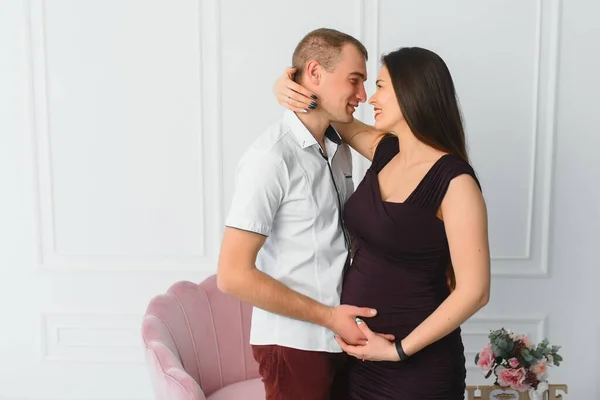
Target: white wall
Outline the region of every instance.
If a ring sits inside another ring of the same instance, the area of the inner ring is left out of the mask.
[[[223,219],[231,197],[235,164],[248,144],[282,112],[271,95],[272,82],[289,62],[295,44],[309,30],[323,26],[338,28],[361,39],[370,50],[368,92],[372,92],[380,54],[400,46],[416,45],[433,49],[446,60],[453,74],[466,119],[471,155],[482,182],[489,209],[494,279],[491,303],[463,327],[469,367],[491,328],[506,326],[563,345],[564,365],[551,371],[551,381],[570,385],[568,399],[600,399],[598,359],[600,355],[600,319],[591,306],[600,300],[597,248],[600,194],[596,150],[600,145],[598,104],[600,59],[597,51],[599,3],[592,0],[463,0],[459,2],[391,0],[318,1],[168,0],[158,1],[0,0],[0,381],[0,400],[33,399],[151,399],[139,338],[140,317],[150,297],[165,290],[174,281],[184,279],[199,281],[214,272]],[[371,122],[372,109],[362,106],[357,115]],[[469,370],[469,383],[484,383],[477,371]],[[355,175],[359,180],[367,164],[358,159]]]
[[[573,389],[573,398],[589,398],[600,399],[600,368],[597,362],[600,356],[600,313],[597,306],[600,295],[598,284],[600,277],[600,262],[598,256],[600,236],[600,185],[600,169],[597,149],[600,145],[600,114],[598,110],[598,93],[600,89],[600,55],[593,44],[600,36],[600,25],[596,16],[600,14],[600,2],[581,0],[571,2],[567,0],[563,5],[558,99],[556,153],[554,167],[553,214],[551,234],[552,238],[551,265],[553,278],[547,288],[545,296],[539,297],[540,306],[552,316],[549,327],[553,337],[565,345],[565,356],[570,360],[560,374],[562,380],[569,383]]]

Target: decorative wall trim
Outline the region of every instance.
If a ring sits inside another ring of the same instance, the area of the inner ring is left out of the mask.
[[[198,151],[202,161],[199,165],[201,178],[199,183],[203,197],[202,211],[203,229],[203,238],[198,255],[157,256],[81,255],[62,254],[57,251],[54,206],[51,141],[49,107],[45,9],[48,3],[44,0],[25,0],[27,15],[29,62],[30,68],[31,116],[33,147],[35,210],[38,249],[36,259],[38,267],[44,270],[121,271],[125,272],[140,271],[214,270],[223,223],[222,146],[219,102],[211,102],[204,99],[220,99],[220,76],[219,65],[204,72],[205,67],[213,64],[220,54],[220,26],[218,22],[218,2],[214,0],[198,0],[198,6],[200,47],[198,51],[200,56],[200,116],[203,129],[199,132]],[[204,60],[212,60],[205,65]],[[213,132],[204,136],[203,132]]]
[[[41,318],[41,336],[42,356],[45,361],[54,362],[95,363],[128,364],[143,364],[144,360],[141,333],[141,326],[142,316],[138,315],[114,314],[94,314],[42,313]]]

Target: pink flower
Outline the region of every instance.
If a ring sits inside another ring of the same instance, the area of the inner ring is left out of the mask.
[[[524,346],[529,349],[533,348],[533,344],[529,338],[525,336],[522,336],[520,339]]]
[[[485,348],[479,353],[479,357],[477,365],[485,374],[490,371],[494,365],[495,361],[495,356],[491,344],[487,344]]]
[[[519,361],[515,358],[514,357],[508,360],[508,362],[510,367],[513,368],[517,368],[519,365]]]
[[[553,356],[551,354],[547,354],[549,355],[546,355],[547,363],[551,365],[553,365]]]
[[[538,361],[536,364],[530,367],[530,371],[534,373],[539,381],[543,381],[547,379],[548,377],[548,371],[547,364],[543,361]]]
[[[523,368],[513,369],[506,368],[503,366],[499,366],[496,370],[499,385],[505,387],[509,387],[518,391],[523,392],[528,390],[530,386],[525,383],[526,372]]]

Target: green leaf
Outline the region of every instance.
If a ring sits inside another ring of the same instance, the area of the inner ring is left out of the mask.
[[[527,361],[529,363],[533,363],[531,362],[535,360],[534,359],[531,355],[529,351],[529,350],[526,349],[522,351],[522,355],[523,359]]]
[[[499,346],[495,343],[492,343],[492,349],[496,357],[504,358],[504,350]]]
[[[556,354],[554,354],[553,357],[553,361],[554,365],[559,366],[560,366],[560,362],[564,361],[563,360],[563,359],[560,355]]]

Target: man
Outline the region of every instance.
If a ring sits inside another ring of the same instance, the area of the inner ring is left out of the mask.
[[[310,112],[297,114],[287,110],[282,119],[267,130],[244,155],[238,166],[235,192],[227,219],[218,268],[218,284],[221,290],[254,305],[250,340],[266,390],[266,398],[282,400],[343,398],[343,383],[336,381],[336,369],[343,361],[343,354],[334,337],[339,334],[347,343],[365,344],[366,338],[356,324],[356,317],[374,317],[375,310],[339,304],[343,271],[349,260],[350,239],[343,225],[342,214],[344,203],[353,191],[351,156],[349,149],[329,123],[335,122],[352,123],[355,108],[366,99],[365,88],[367,51],[359,41],[348,35],[332,29],[318,29],[304,36],[292,55],[298,81],[314,94]]]

